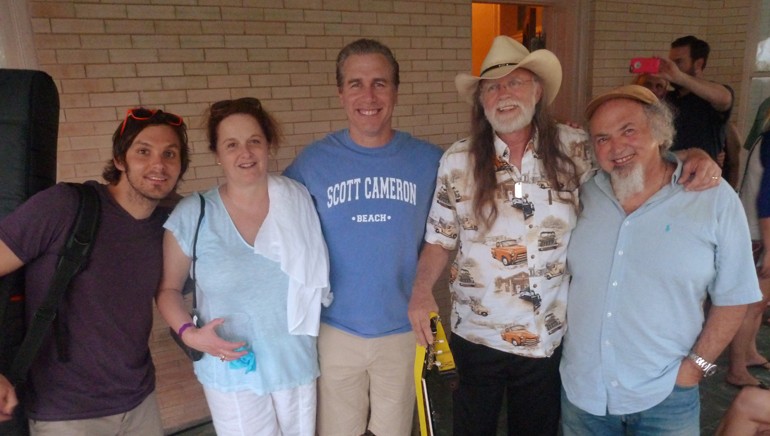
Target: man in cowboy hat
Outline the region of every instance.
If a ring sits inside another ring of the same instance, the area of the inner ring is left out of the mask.
[[[687,192],[674,181],[681,177],[682,163],[668,152],[674,137],[673,114],[649,89],[636,85],[627,85],[596,97],[586,108],[594,154],[601,171],[581,188],[581,213],[566,256],[572,273],[567,307],[569,328],[565,336],[561,372],[564,394],[562,398],[562,424],[565,435],[644,433],[655,434],[700,435],[698,382],[716,371],[714,362],[736,333],[746,313],[747,305],[761,299],[753,266],[749,230],[738,196],[724,180],[716,189],[700,192]],[[702,304],[708,295],[713,304],[705,317]],[[687,247],[686,256],[680,252],[680,247]]]
[[[430,213],[409,309],[410,321],[420,344],[431,341],[428,312],[438,310],[431,289],[448,262],[450,252],[459,246],[449,279],[453,305],[451,345],[459,373],[460,385],[454,396],[454,435],[495,434],[502,400],[506,397],[509,431],[519,434],[557,434],[561,391],[558,369],[566,309],[566,295],[569,277],[566,271],[566,247],[576,219],[578,187],[592,173],[585,132],[555,122],[546,111],[560,88],[562,75],[559,61],[549,50],[530,51],[508,36],[497,36],[482,66],[481,75],[459,74],[455,81],[460,96],[472,106],[471,136],[452,145],[443,156],[438,173],[436,192]],[[700,169],[696,184],[714,186],[711,175],[720,173],[714,164]],[[703,165],[711,160],[703,154],[690,165]]]

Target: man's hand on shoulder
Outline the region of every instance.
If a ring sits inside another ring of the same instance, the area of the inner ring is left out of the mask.
[[[718,186],[721,179],[721,175],[722,171],[718,164],[704,151],[700,149],[692,148],[685,150],[681,150],[675,153],[683,162],[683,166],[680,178],[678,183],[683,185],[686,191],[701,191]]]
[[[13,386],[7,378],[0,373],[0,422],[11,420],[14,409],[18,404],[18,400]]]

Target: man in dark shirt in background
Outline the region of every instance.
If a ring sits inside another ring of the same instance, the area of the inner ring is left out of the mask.
[[[686,149],[696,147],[704,150],[716,160],[725,147],[725,128],[730,116],[734,101],[733,90],[728,86],[703,79],[703,72],[706,66],[710,50],[708,43],[690,35],[675,40],[671,45],[669,59],[661,58],[659,75],[669,81],[674,90],[668,93],[667,100],[675,110],[675,122],[676,136],[670,151]]]

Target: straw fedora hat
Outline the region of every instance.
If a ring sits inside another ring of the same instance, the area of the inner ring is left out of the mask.
[[[505,76],[519,68],[527,69],[539,77],[544,91],[545,102],[549,104],[554,100],[561,86],[562,74],[561,64],[553,53],[544,49],[536,50],[530,53],[522,44],[507,36],[501,35],[495,38],[488,53],[481,66],[481,75],[477,77],[467,73],[459,73],[455,79],[455,84],[461,98],[470,104],[473,104],[473,96],[479,81],[483,79],[497,79]]]
[[[597,109],[604,103],[610,100],[622,98],[637,101],[645,105],[653,105],[659,103],[659,100],[652,91],[645,87],[633,84],[619,87],[598,96],[592,99],[587,106],[584,113],[586,120],[590,120]]]

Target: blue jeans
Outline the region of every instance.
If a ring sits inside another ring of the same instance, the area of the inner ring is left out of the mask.
[[[653,436],[665,435],[670,436],[700,436],[700,409],[699,386],[691,387],[685,387],[675,386],[672,393],[660,403],[647,410],[631,414],[598,416],[590,414],[580,409],[569,401],[562,389],[562,427],[564,436],[593,436],[616,435]]]

